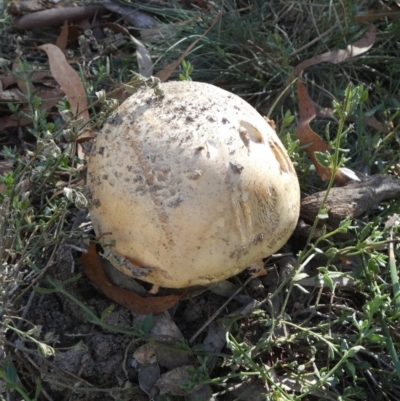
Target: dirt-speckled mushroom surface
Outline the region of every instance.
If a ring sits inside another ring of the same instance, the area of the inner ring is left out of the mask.
[[[171,82],[160,85],[166,95],[158,97],[153,90],[144,88],[125,101],[109,118],[95,140],[88,165],[88,184],[91,201],[90,213],[97,235],[103,234],[102,243],[109,246],[105,253],[117,268],[130,275],[161,286],[178,288],[199,284],[207,284],[235,275],[255,261],[270,255],[281,247],[293,232],[299,213],[300,194],[298,180],[288,155],[275,132],[262,116],[246,102],[235,95],[208,84],[192,82]]]

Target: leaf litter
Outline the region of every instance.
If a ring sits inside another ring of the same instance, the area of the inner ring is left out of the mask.
[[[82,254],[81,259],[84,273],[93,283],[98,288],[109,298],[121,305],[134,312],[142,315],[157,314],[169,309],[177,303],[181,297],[180,295],[172,295],[161,297],[142,297],[131,291],[116,286],[109,281],[103,269],[99,256],[97,255],[95,243],[91,243],[88,248],[88,252]]]
[[[209,342],[210,342],[211,346],[210,350],[213,350],[210,352],[218,352],[217,350],[224,346],[220,344],[225,344],[225,336],[226,332],[224,328],[220,330],[216,330],[212,329],[214,326],[212,323],[209,327],[208,333],[207,337],[211,336],[212,337],[208,338]],[[181,60],[181,58],[180,58],[178,63],[178,60],[170,65],[165,69],[162,71],[164,71],[162,76],[167,76],[166,80],[179,65]],[[185,375],[185,370],[188,365],[187,366],[188,361],[186,359],[186,363],[183,364],[183,368],[180,366],[176,368],[175,376],[178,372],[179,373],[176,377],[181,378],[178,380],[181,380]],[[163,383],[160,382],[160,387],[164,386],[164,390],[165,388],[167,393],[168,391],[173,392],[176,390],[171,390],[172,387],[173,389],[174,384],[173,384],[173,380],[170,381],[172,384],[169,384],[166,388],[165,385],[165,381],[166,383],[165,379]],[[165,321],[166,320],[162,321],[161,327],[166,326],[168,327],[170,325],[169,321],[172,321],[171,317],[168,315],[170,320]],[[185,53],[185,57],[195,45],[197,41],[190,46]],[[164,338],[161,336],[165,336],[168,337],[169,335],[164,332],[161,335],[161,332],[157,334],[161,337],[157,337],[160,339]],[[164,314],[154,316],[156,322],[157,320],[158,322],[158,316],[164,316],[168,314]],[[170,335],[174,340],[174,341],[178,338],[182,338],[180,337],[174,337],[174,335]],[[172,355],[172,360],[174,360],[176,355]],[[155,373],[152,383],[154,383],[154,379],[157,375]],[[142,62],[141,61],[139,56],[138,59],[138,63]],[[174,69],[171,70],[171,66],[172,66],[175,65]],[[306,121],[309,117],[310,116],[306,116]],[[145,388],[149,389],[150,385]],[[157,327],[156,323],[153,327]],[[217,321],[217,323],[222,323],[219,321]],[[49,59],[50,64],[51,64],[50,60],[50,56]],[[160,360],[162,360],[162,357],[160,357]],[[217,294],[218,290],[218,288],[216,292]],[[139,377],[139,382],[141,381]],[[139,63],[139,68],[140,68],[140,64]],[[315,140],[315,137],[312,138]],[[146,298],[149,299],[153,299],[151,298]],[[315,64],[311,64],[309,65],[313,65]],[[100,272],[100,276],[102,275]],[[150,363],[154,363],[154,361]],[[158,374],[160,375],[160,371]],[[180,391],[179,389],[176,391]],[[311,121],[310,119],[308,122]],[[120,291],[120,289],[117,290]],[[212,28],[211,26],[210,29]],[[171,377],[173,376],[172,374]],[[143,385],[143,380],[142,383]]]
[[[78,116],[82,118],[84,123],[88,122],[90,118],[88,110],[86,93],[81,79],[76,71],[71,66],[66,59],[65,56],[60,48],[52,44],[47,44],[37,47],[46,52],[49,62],[51,73],[64,92],[71,106],[71,110],[75,116]]]
[[[316,113],[314,105],[309,96],[304,84],[299,79],[297,82],[297,89],[299,104],[299,121],[296,132],[296,136],[299,141],[301,146],[305,146],[305,150],[312,161],[318,174],[324,182],[331,178],[332,173],[330,168],[322,166],[318,161],[315,155],[315,152],[325,153],[330,151],[328,144],[317,134],[310,128],[310,122],[316,117]],[[335,175],[335,182],[340,185],[344,185],[351,180],[340,168]]]
[[[372,25],[362,38],[353,43],[348,45],[345,49],[333,50],[313,57],[303,61],[294,68],[291,73],[292,77],[288,78],[287,84],[289,84],[293,77],[297,77],[307,68],[319,64],[323,62],[329,62],[335,64],[340,63],[349,59],[350,58],[356,57],[366,52],[374,45],[376,38],[376,28]]]
[[[308,93],[306,88],[298,77],[297,84],[297,90],[299,109],[299,121],[296,132],[296,136],[299,141],[301,146],[304,146],[306,152],[312,161],[318,174],[323,181],[328,181],[331,177],[332,173],[330,168],[322,166],[318,161],[315,155],[315,152],[325,153],[330,151],[328,144],[317,134],[310,128],[310,122],[316,118],[316,109]],[[335,64],[340,63],[350,58],[358,56],[368,51],[374,45],[376,38],[376,28],[372,25],[362,38],[351,44],[344,49],[330,51],[303,61],[292,70],[292,76],[297,77],[301,76],[304,70],[309,67],[324,62],[329,62]],[[349,175],[345,169],[338,169],[335,174],[335,183],[339,185],[343,185],[355,179],[354,173]]]

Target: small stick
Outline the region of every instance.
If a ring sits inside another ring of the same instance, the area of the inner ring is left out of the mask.
[[[203,325],[200,328],[189,340],[189,342],[191,345],[198,336],[212,321],[216,319],[216,318],[220,313],[229,303],[235,296],[239,294],[246,285],[250,282],[253,277],[249,277],[243,284],[243,285],[236,290],[227,300]]]

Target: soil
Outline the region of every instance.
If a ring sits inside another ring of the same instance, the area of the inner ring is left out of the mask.
[[[43,388],[42,393],[48,397],[40,396],[39,400],[51,399],[61,401],[88,400],[97,401],[120,400],[149,400],[149,395],[140,389],[144,387],[145,378],[140,379],[141,366],[133,355],[145,341],[126,334],[111,332],[89,321],[84,311],[78,304],[62,294],[55,292],[49,294],[28,292],[20,301],[19,307],[23,309],[31,297],[31,302],[25,318],[26,324],[20,326],[25,332],[35,326],[38,330],[34,336],[40,341],[44,341],[56,349],[55,356],[45,357],[39,355],[33,342],[26,341],[24,345],[28,348],[16,353],[14,363],[24,388],[31,392],[35,387],[34,378],[40,377]],[[215,311],[226,301],[225,297],[206,291],[194,298],[182,301],[169,312],[184,339],[188,340]],[[93,286],[85,276],[63,287],[77,300],[90,308],[97,316],[101,316],[113,304]],[[103,319],[105,323],[117,330],[131,330],[143,318],[118,305],[114,305],[114,309]],[[74,262],[69,258],[61,259],[48,273],[48,277],[61,282],[69,280],[80,271],[70,272],[74,264],[76,270],[81,269],[77,253]],[[245,289],[248,293],[237,300],[251,296],[260,300],[269,292],[260,279],[256,279]],[[241,303],[233,299],[220,315],[225,316],[241,307]],[[204,400],[210,400],[211,389],[208,387],[197,394],[206,394]],[[217,399],[225,401],[238,397],[238,393],[223,396]],[[248,336],[254,341],[262,332],[248,331]],[[185,356],[189,365],[198,366],[197,359]],[[194,343],[202,343],[207,335],[207,328]],[[161,375],[171,370],[162,366],[157,368]],[[187,395],[185,400],[200,401],[196,396]],[[183,396],[170,396],[170,400],[184,400]],[[212,365],[219,367],[218,358],[214,358]],[[42,281],[38,287],[46,287],[46,282]],[[10,342],[15,342],[17,337],[10,336]],[[231,352],[224,347],[220,352]],[[222,389],[213,387],[214,392]],[[211,337],[211,342],[219,342]],[[226,343],[223,335],[222,344]]]

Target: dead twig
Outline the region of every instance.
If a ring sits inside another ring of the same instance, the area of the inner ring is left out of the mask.
[[[360,182],[352,182],[345,186],[332,188],[325,203],[329,216],[329,223],[333,225],[337,224],[346,217],[354,218],[359,216],[363,213],[369,211],[381,202],[385,200],[400,197],[400,180],[394,176],[382,174],[378,174],[367,178]],[[321,191],[302,199],[300,216],[306,221],[314,221],[322,201],[325,195],[325,191]]]

